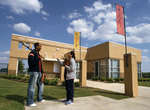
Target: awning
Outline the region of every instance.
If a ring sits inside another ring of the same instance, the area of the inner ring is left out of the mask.
[[[42,60],[44,61],[57,61],[57,59],[46,58],[44,59]],[[60,60],[63,61],[65,60]]]

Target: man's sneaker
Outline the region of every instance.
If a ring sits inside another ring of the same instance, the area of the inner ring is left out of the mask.
[[[65,105],[72,104],[74,103],[70,100],[66,102]]]
[[[45,100],[43,99],[39,102],[45,102]]]
[[[67,99],[63,100],[61,101],[63,102],[67,102]]]
[[[38,106],[34,103],[30,105],[27,104],[27,102],[25,102],[25,106],[37,107],[35,106]]]
[[[28,106],[34,107],[38,106],[34,103]]]
[[[34,102],[45,102],[45,100],[43,98],[41,101],[37,101],[37,100]]]

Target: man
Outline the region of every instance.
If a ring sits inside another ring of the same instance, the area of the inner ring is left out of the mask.
[[[41,44],[39,43],[35,43],[34,45],[35,49],[30,52],[28,56],[28,62],[30,74],[30,76],[28,88],[27,101],[27,105],[30,106],[36,106],[35,101],[34,103],[34,98],[36,85],[36,83],[38,87],[37,96],[36,102],[43,102],[46,100],[42,99],[42,97],[44,86],[43,82],[41,80],[42,74],[43,72],[41,60],[43,57],[43,56],[39,54],[39,52],[41,49]]]

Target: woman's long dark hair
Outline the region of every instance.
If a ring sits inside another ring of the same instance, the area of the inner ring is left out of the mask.
[[[76,58],[75,55],[74,51],[72,51],[69,53],[73,56],[71,57],[75,59]]]

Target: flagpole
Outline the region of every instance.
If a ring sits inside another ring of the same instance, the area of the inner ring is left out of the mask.
[[[128,68],[128,60],[127,47],[126,34],[126,28],[125,21],[125,17],[124,6],[123,8],[124,20],[124,31],[125,43],[125,47],[126,59],[126,65]]]
[[[81,60],[81,31],[80,33],[80,62]]]

